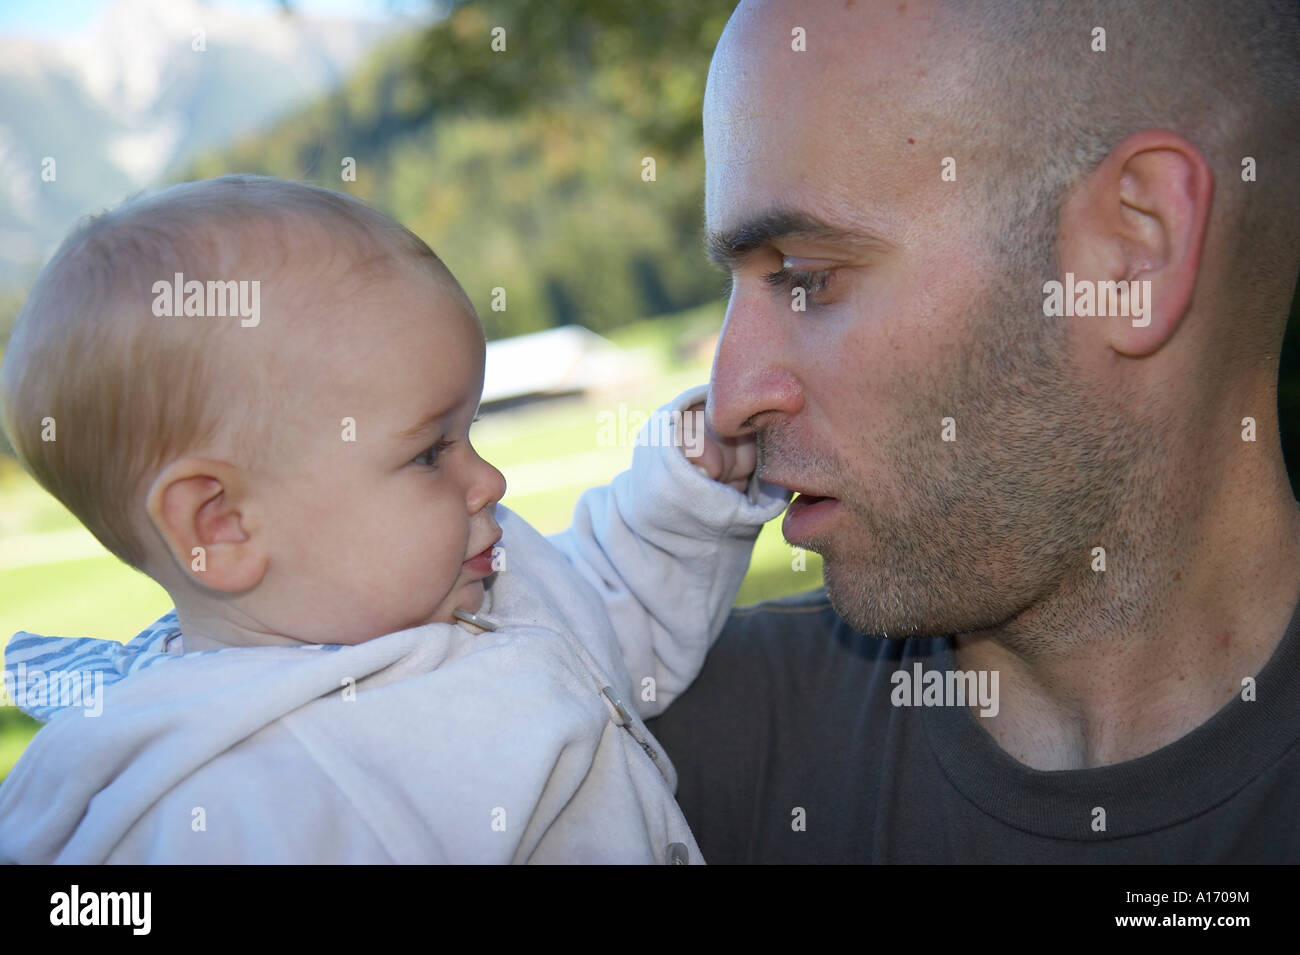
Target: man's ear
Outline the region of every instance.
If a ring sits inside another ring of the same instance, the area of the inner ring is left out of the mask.
[[[1121,316],[1072,318],[1068,321],[1091,323],[1113,351],[1133,358],[1153,354],[1170,339],[1192,302],[1213,195],[1214,176],[1202,153],[1189,141],[1173,131],[1154,129],[1131,134],[1118,144],[1095,170],[1073,190],[1062,208],[1059,237],[1061,280],[1073,272],[1076,282],[1120,282]],[[1104,296],[1096,296],[1099,310]]]
[[[239,592],[250,589],[262,580],[269,562],[263,540],[250,528],[246,514],[241,511],[244,485],[236,468],[223,462],[191,457],[171,462],[155,479],[147,494],[146,508],[154,527],[165,542],[172,558],[193,582],[218,591]]]

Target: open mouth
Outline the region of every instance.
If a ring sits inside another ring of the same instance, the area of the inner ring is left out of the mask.
[[[793,542],[797,539],[804,539],[817,535],[825,530],[840,508],[840,502],[837,498],[798,493],[788,506],[782,527],[783,533],[787,540]]]
[[[800,493],[795,496],[790,505],[792,507],[797,504],[802,507],[811,506],[820,502],[830,500],[835,500],[835,498],[824,496],[820,496]]]
[[[838,502],[837,498],[826,496],[813,495],[804,493],[797,493],[788,506],[788,510],[797,513],[809,508],[817,507],[828,502]]]
[[[494,572],[493,561],[494,551],[499,543],[500,537],[477,554],[464,561],[464,567],[470,571],[485,576]]]

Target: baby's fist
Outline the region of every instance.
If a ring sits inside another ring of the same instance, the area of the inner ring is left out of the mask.
[[[706,425],[703,431],[703,440],[695,447],[683,447],[683,452],[690,462],[705,473],[710,479],[726,484],[745,494],[756,463],[756,446],[753,437],[732,438],[720,436]],[[685,415],[700,415],[696,420],[704,420],[705,403],[700,402],[687,409]],[[698,454],[691,453],[698,449]]]

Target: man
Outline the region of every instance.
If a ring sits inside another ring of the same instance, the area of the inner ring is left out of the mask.
[[[782,528],[790,544],[823,554],[826,590],[735,612],[698,683],[653,727],[681,774],[678,795],[707,861],[1046,862],[1300,862],[1300,515],[1283,466],[1276,410],[1278,358],[1297,269],[1300,151],[1300,17],[1293,2],[951,2],[746,2],[735,11],[715,51],[704,105],[709,251],[734,280],[710,387],[709,419],[720,434],[757,436],[761,476],[798,492]]]

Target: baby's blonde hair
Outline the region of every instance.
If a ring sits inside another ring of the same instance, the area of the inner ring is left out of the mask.
[[[266,356],[257,366],[228,358],[233,336],[257,334],[237,317],[156,317],[154,284],[183,273],[185,281],[259,280],[264,286],[288,281],[289,266],[299,289],[308,295],[326,279],[344,301],[356,289],[347,280],[367,281],[403,259],[418,258],[460,288],[428,246],[401,225],[350,196],[322,188],[263,177],[227,176],[173,186],[151,197],[134,199],[78,226],[41,271],[21,311],[0,367],[0,420],[22,464],[39,483],[76,515],[107,549],[128,564],[144,570],[143,495],[160,469],[173,459],[213,443],[238,461],[254,460],[270,446],[266,361],[285,362],[287,355]],[[304,305],[268,319],[311,322],[319,307]],[[303,347],[312,347],[312,333],[302,335]]]

